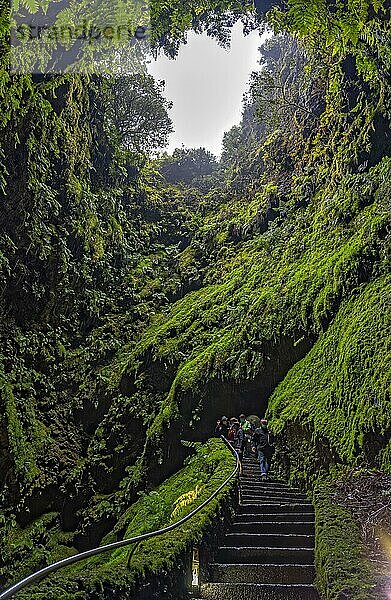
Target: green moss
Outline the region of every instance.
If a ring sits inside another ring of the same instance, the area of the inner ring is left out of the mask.
[[[17,572],[19,578],[25,577],[42,565],[76,554],[77,550],[73,546],[73,534],[61,532],[59,513],[47,513],[33,521],[23,529],[14,522],[12,527],[5,527],[2,532],[3,566],[0,570],[1,579],[8,580],[11,571],[14,579]]]
[[[389,381],[384,374],[390,368],[385,336],[389,281],[381,275],[387,271],[389,262],[387,247],[388,195],[391,161],[386,159],[366,175],[349,175],[330,198],[328,189],[321,193],[307,209],[294,212],[282,223],[267,234],[236,244],[234,256],[217,258],[208,271],[209,283],[175,303],[166,315],[159,315],[131,351],[125,348],[116,360],[117,373],[142,372],[148,379],[148,371],[144,366],[151,359],[163,367],[176,362],[177,367],[170,392],[162,406],[162,414],[153,426],[154,433],[172,416],[177,419],[184,393],[191,393],[195,401],[200,401],[200,388],[213,379],[247,380],[261,374],[272,348],[277,348],[285,337],[296,343],[307,336],[320,336],[318,344],[304,362],[293,370],[272,399],[270,414],[276,417],[276,428],[281,432],[290,418],[300,418],[311,427],[311,420],[319,419],[312,430],[315,435],[330,427],[330,402],[326,399],[315,415],[315,409],[326,389],[331,393],[330,385],[337,385],[332,372],[337,371],[339,390],[335,392],[336,427],[332,434],[336,451],[345,459],[354,460],[363,444],[357,439],[358,433],[376,427],[383,435],[389,425],[385,409]],[[348,344],[352,343],[352,355],[349,359],[343,350],[338,363],[332,354],[339,344]],[[380,395],[377,408],[367,406],[364,397],[371,389]],[[349,222],[340,216],[343,208],[348,194],[350,207]],[[312,372],[312,380],[303,387],[302,368]],[[364,293],[357,307],[344,308],[343,299],[353,302]],[[322,335],[334,318],[337,324],[331,326],[328,337]],[[346,428],[345,421],[350,411],[353,415]],[[323,379],[321,387],[317,383],[318,371]],[[360,355],[361,344],[366,355]],[[353,309],[354,316],[346,314]]]
[[[137,585],[146,585],[157,574],[166,573],[184,560],[192,545],[201,541],[206,531],[211,529],[224,503],[228,502],[235,482],[231,482],[213,501],[194,518],[173,532],[142,542],[134,554],[128,567],[129,548],[121,549],[87,560],[41,582],[39,586],[33,586],[18,595],[20,599],[53,600],[60,597],[75,600],[89,597],[93,590],[97,598],[103,597],[102,589],[128,590],[128,594],[133,590],[137,598]],[[141,496],[139,500],[123,513],[110,535],[104,539],[103,543],[134,536],[161,528],[173,522],[172,514],[177,499],[184,494],[195,489],[197,483],[202,486],[201,494],[192,502],[182,507],[175,517],[174,522],[187,514],[204,501],[228,476],[233,470],[235,462],[231,453],[220,440],[212,439],[204,445],[196,444],[196,454],[188,460],[186,466],[154,490]],[[178,572],[177,577],[183,577],[183,573]]]
[[[346,597],[352,600],[375,600],[376,597],[373,592],[375,585],[369,562],[365,557],[364,548],[361,541],[359,529],[350,511],[337,503],[334,497],[333,487],[330,482],[319,480],[315,487],[313,496],[316,518],[316,561],[317,575],[316,584],[321,593],[324,600],[338,600],[342,597]]]
[[[11,452],[15,462],[15,469],[18,474],[26,483],[30,483],[40,474],[40,470],[37,464],[37,456],[43,444],[46,432],[45,427],[36,418],[34,409],[32,405],[27,406],[24,411],[27,423],[23,426],[21,419],[22,411],[18,410],[16,398],[13,393],[11,385],[4,383],[1,387],[3,398],[5,402],[7,425],[7,433]]]
[[[391,377],[391,355],[389,347],[390,322],[387,307],[391,305],[391,280],[388,275],[360,289],[352,300],[343,304],[334,321],[302,361],[295,365],[274,392],[269,405],[269,414],[273,421],[273,427],[286,438],[293,464],[299,464],[300,458],[295,447],[297,440],[293,433],[295,427],[300,431],[304,428],[311,432],[314,451],[320,438],[339,461],[350,464],[358,460],[370,463],[377,459],[380,467],[390,471],[391,467],[379,450],[386,444],[391,426],[391,416],[388,409]],[[306,472],[316,474],[317,462],[313,455],[313,463],[307,464]]]

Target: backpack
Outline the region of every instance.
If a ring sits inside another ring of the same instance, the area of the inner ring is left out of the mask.
[[[268,429],[264,430],[262,428],[258,428],[257,430],[256,428],[254,435],[256,443],[256,447],[258,450],[262,450],[264,448],[269,445],[269,433]]]

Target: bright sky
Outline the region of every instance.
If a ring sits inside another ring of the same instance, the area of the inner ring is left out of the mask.
[[[188,33],[188,43],[180,48],[178,56],[174,61],[162,55],[147,68],[156,79],[165,81],[165,96],[175,104],[170,114],[175,130],[170,139],[169,152],[183,144],[187,147],[204,147],[219,156],[221,150],[221,144],[224,132],[241,121],[241,100],[246,89],[250,73],[258,68],[258,48],[265,38],[256,31],[247,36],[243,35],[241,23],[237,23],[233,29],[230,49],[226,50],[217,45],[216,41],[205,34],[200,35],[193,32]]]

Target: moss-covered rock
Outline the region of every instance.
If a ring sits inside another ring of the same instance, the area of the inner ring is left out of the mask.
[[[228,518],[236,500],[236,481],[234,478],[202,511],[183,525],[169,533],[144,541],[137,547],[119,549],[76,564],[19,593],[18,599],[55,600],[61,597],[70,600],[92,598],[100,599],[113,598],[160,598],[163,590],[166,598],[178,598],[186,595],[188,573],[191,548],[221,530],[222,520]],[[194,444],[195,454],[187,460],[186,466],[155,489],[143,495],[121,515],[111,532],[101,542],[109,543],[118,539],[125,539],[162,528],[179,520],[197,507],[215,491],[234,470],[235,462],[231,452],[220,440],[211,439],[206,445]],[[55,514],[47,514],[25,530],[12,532],[14,548],[21,548],[12,554],[14,561],[12,576],[8,573],[8,583],[47,563],[75,553],[75,549],[68,545],[72,540],[60,530]]]
[[[314,488],[313,497],[316,519],[316,563],[317,575],[316,584],[324,600],[371,600],[376,598],[374,577],[369,562],[365,556],[365,549],[362,543],[358,526],[349,510],[337,502],[335,496],[335,489],[330,481],[320,479]]]
[[[185,454],[180,437],[204,438],[211,433],[215,418],[225,412],[267,412],[278,435],[284,467],[291,480],[308,487],[338,464],[368,463],[390,471],[389,367],[390,239],[390,39],[387,0],[335,2],[291,0],[286,7],[276,6],[267,18],[276,33],[287,32],[268,53],[280,56],[268,81],[286,69],[292,76],[282,95],[264,103],[264,90],[253,82],[240,125],[228,136],[214,190],[207,193],[168,185],[157,171],[157,163],[135,149],[124,148],[105,125],[109,81],[72,74],[58,77],[14,76],[8,70],[9,6],[2,4],[0,17],[1,189],[0,274],[2,290],[0,301],[0,379],[1,391],[0,438],[1,530],[8,566],[14,558],[19,571],[46,560],[46,549],[27,563],[25,549],[37,539],[60,556],[99,543],[113,528],[140,491],[148,491],[181,466]],[[152,1],[152,42],[174,56],[189,27],[208,32],[227,45],[230,26],[241,17],[247,30],[258,26],[252,3],[227,0],[188,3]],[[98,561],[73,581],[65,578],[56,589],[57,597],[81,597],[93,582],[100,595],[101,583],[129,577],[121,558],[104,566]],[[55,514],[56,527],[45,520]],[[14,539],[21,542],[13,557]]]
[[[351,300],[342,305],[335,319],[326,332],[322,334],[306,357],[295,365],[281,384],[276,388],[269,405],[269,412],[276,432],[281,434],[281,439],[290,458],[292,477],[297,470],[309,480],[318,475],[319,468],[327,470],[337,463],[354,464],[358,461],[364,464],[375,465],[390,472],[389,453],[391,418],[389,410],[390,393],[391,357],[389,349],[390,328],[388,308],[391,304],[391,281],[389,276],[384,276],[370,284],[359,288]]]

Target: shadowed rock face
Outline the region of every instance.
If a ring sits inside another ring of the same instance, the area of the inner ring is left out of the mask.
[[[226,381],[214,380],[208,383],[198,397],[189,395],[181,402],[180,409],[182,419],[186,424],[191,422],[193,412],[199,401],[202,407],[198,412],[199,419],[192,428],[184,426],[183,433],[187,439],[197,440],[206,439],[213,433],[216,420],[224,414],[228,417],[237,416],[243,412],[248,415],[253,414],[264,416],[268,405],[268,399],[276,387],[284,378],[293,365],[304,357],[313,345],[314,339],[307,338],[295,346],[292,340],[284,338],[277,347],[273,348],[266,354],[268,358],[262,371],[254,380],[236,381]],[[202,402],[203,397],[209,401]]]
[[[261,373],[254,380],[234,381],[222,381],[215,379],[206,383],[203,387],[193,391],[179,392],[175,398],[179,413],[178,418],[171,421],[169,425],[163,427],[157,450],[155,438],[148,438],[143,455],[143,463],[148,474],[148,484],[157,484],[177,470],[189,451],[180,444],[181,439],[193,441],[204,441],[214,434],[216,420],[223,415],[237,416],[241,413],[264,415],[267,409],[269,397],[291,368],[306,355],[313,345],[315,338],[308,337],[295,345],[291,339],[283,338],[278,346],[263,350],[264,355],[268,357]],[[167,378],[166,372],[159,377],[159,369],[165,369],[161,363],[155,362],[152,369],[154,374],[153,381],[162,382]]]

